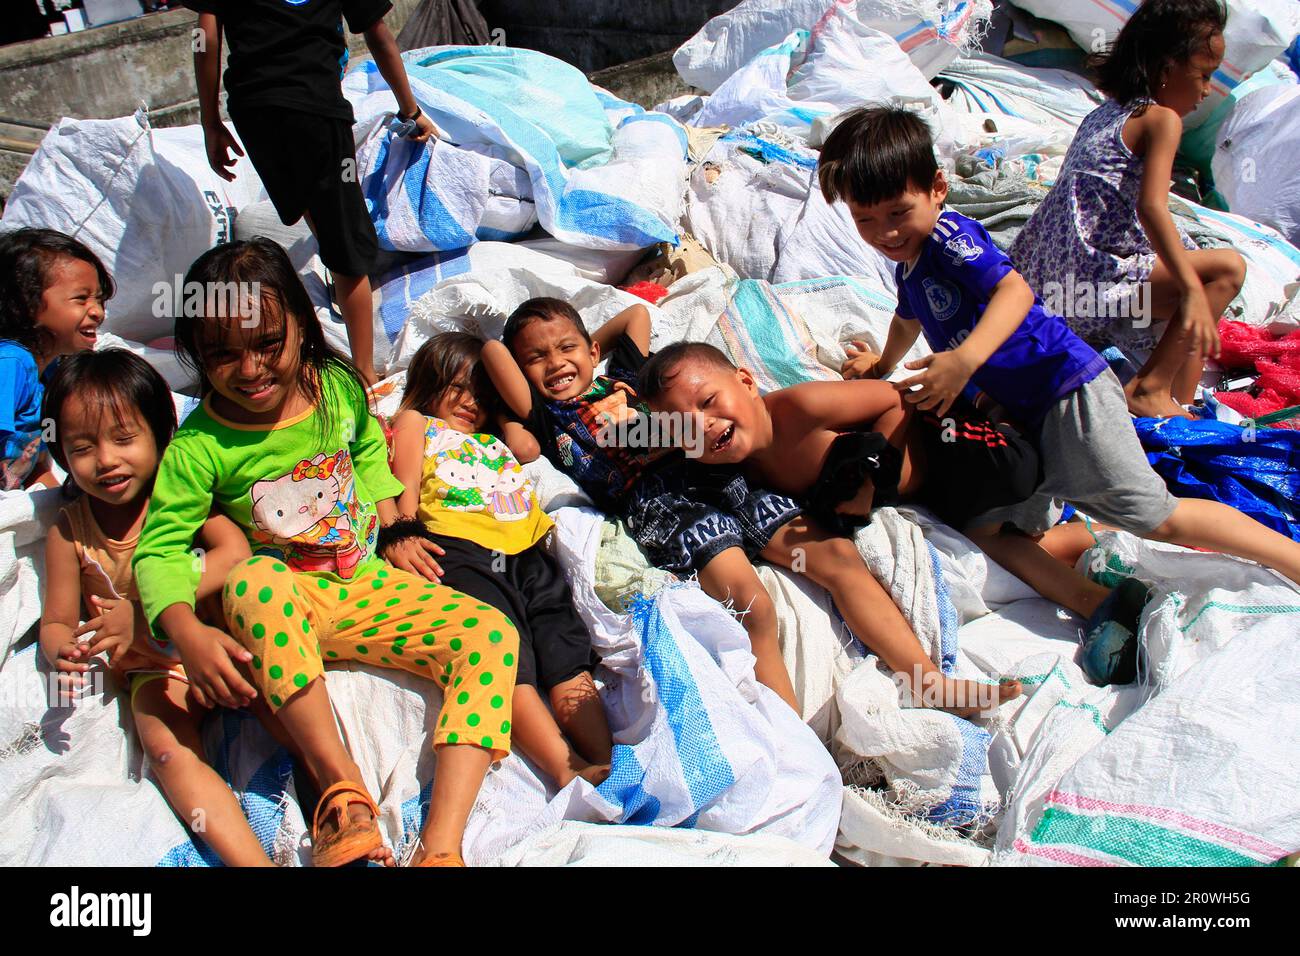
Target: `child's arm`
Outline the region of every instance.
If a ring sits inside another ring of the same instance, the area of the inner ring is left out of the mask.
[[[80,688],[85,681],[81,674],[88,670],[89,655],[75,637],[80,617],[80,569],[70,531],[66,526],[64,518],[62,513],[46,535],[46,591],[39,632],[39,644],[46,659],[57,672],[60,686],[66,689]]]
[[[540,444],[531,431],[524,425],[505,416],[501,416],[498,425],[501,436],[516,459],[522,464],[526,464],[536,460],[541,456]]]
[[[196,600],[202,600],[220,592],[228,576],[235,566],[252,556],[246,537],[236,524],[227,517],[219,513],[212,513],[200,530],[197,539],[204,551],[199,582],[196,592]]]
[[[397,500],[396,509],[401,516],[417,516],[422,479],[426,424],[424,416],[414,409],[408,409],[397,416],[393,422],[393,439],[394,449],[393,474],[402,484],[404,489]]]
[[[484,344],[480,357],[496,390],[506,405],[519,419],[528,420],[532,411],[532,391],[519,365],[504,343],[498,340],[490,340]]]
[[[1137,212],[1139,220],[1159,260],[1168,269],[1182,294],[1179,316],[1181,328],[1189,336],[1188,347],[1208,356],[1218,358],[1220,347],[1216,316],[1211,314],[1203,286],[1182,244],[1168,207],[1168,196],[1173,164],[1183,131],[1182,122],[1175,111],[1153,103],[1135,122],[1139,124],[1137,150],[1144,163]]]
[[[648,355],[652,328],[650,313],[644,305],[635,304],[615,315],[592,335],[593,341],[599,346],[601,355],[606,355],[611,351],[620,336],[626,333],[638,347],[642,355]]]
[[[905,319],[896,312],[892,319],[883,351],[878,357],[866,351],[865,344],[853,343],[862,354],[850,356],[842,366],[841,373],[844,378],[884,378],[890,374],[915,342],[921,331],[919,320]]]
[[[198,19],[199,36],[194,60],[201,119],[209,162],[212,169],[225,180],[232,181],[235,177],[231,169],[237,161],[227,150],[232,150],[237,157],[245,153],[220,119],[221,27],[216,15],[211,13],[200,13]]]
[[[395,95],[399,106],[399,118],[406,120],[414,118],[418,132],[409,138],[422,143],[438,133],[437,127],[420,109],[412,93],[398,46],[382,17],[364,31],[365,40],[379,71]]]
[[[898,392],[887,381],[842,381],[806,382],[770,394],[774,427],[803,433],[818,428],[837,430],[862,429],[881,433],[889,441],[905,425],[906,413]]]
[[[1034,293],[1018,272],[1011,270],[998,281],[982,316],[965,340],[955,349],[936,353],[908,363],[905,367],[912,370],[925,370],[920,374],[896,383],[894,387],[906,393],[903,398],[923,409],[934,409],[938,415],[943,416],[962,392],[970,378],[1007,340],[1024,321],[1034,303]],[[922,386],[916,392],[909,391],[915,385]]]

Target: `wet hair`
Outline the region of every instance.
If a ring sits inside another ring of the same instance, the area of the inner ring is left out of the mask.
[[[592,340],[576,310],[570,305],[562,300],[548,297],[536,297],[526,301],[516,308],[507,320],[502,335],[502,340],[508,349],[512,350],[512,344],[523,329],[537,321],[552,321],[558,319],[566,320],[573,324],[586,343],[591,346]]]
[[[167,383],[148,361],[124,349],[109,348],[96,351],[85,351],[66,356],[53,365],[47,374],[41,412],[43,420],[52,421],[55,427],[54,440],[49,446],[52,457],[66,471],[70,471],[62,446],[62,413],[67,400],[74,395],[112,415],[113,420],[120,423],[136,411],[152,433],[160,456],[170,441],[177,427],[175,406]]]
[[[198,256],[183,278],[186,291],[195,283],[205,291],[205,312],[212,307],[216,289],[256,288],[260,294],[258,318],[276,321],[296,323],[301,337],[299,392],[313,406],[321,400],[322,383],[328,369],[343,374],[363,396],[367,389],[353,363],[329,345],[306,290],[283,248],[268,238],[259,237],[219,245]],[[175,350],[180,361],[198,375],[201,394],[207,395],[212,388],[205,372],[205,353],[220,323],[241,321],[240,315],[190,315],[193,309],[182,308],[175,320]],[[328,432],[327,409],[322,405],[322,433]]]
[[[1161,73],[1168,65],[1187,62],[1198,52],[1204,50],[1211,37],[1224,31],[1227,19],[1226,7],[1218,0],[1144,0],[1125,24],[1109,49],[1090,58],[1098,89],[1123,105],[1153,95]]]
[[[484,343],[477,336],[464,332],[445,332],[431,338],[420,347],[411,361],[401,404],[401,411],[413,409],[427,415],[433,414],[433,410],[448,391],[462,380],[462,370],[469,364],[470,389],[478,405],[489,417],[489,429],[495,426],[491,419],[498,410],[498,400],[485,368],[479,360]]]
[[[928,191],[933,184],[938,165],[935,157],[931,131],[925,120],[913,112],[897,107],[861,107],[850,111],[834,129],[822,147],[817,169],[818,182],[827,203],[850,199],[859,204],[873,205],[896,198],[911,188]]]
[[[38,356],[43,354],[52,346],[52,337],[49,331],[35,324],[41,308],[43,293],[52,283],[51,272],[59,260],[68,258],[85,262],[95,269],[104,299],[110,299],[115,290],[114,283],[102,261],[83,243],[61,232],[42,228],[23,228],[0,236],[0,338],[11,339]]]
[[[736,366],[721,350],[710,344],[697,342],[678,342],[668,346],[654,354],[642,368],[638,376],[638,397],[645,401],[655,401],[671,386],[671,380],[675,378],[682,364],[693,361],[703,363],[725,371],[736,371]]]

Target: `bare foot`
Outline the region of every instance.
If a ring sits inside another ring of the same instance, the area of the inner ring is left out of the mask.
[[[386,845],[382,844],[367,853],[363,859],[389,867],[396,865],[391,848]],[[375,819],[367,806],[359,803],[349,804],[348,810],[349,820],[354,823],[367,823]],[[337,814],[331,812],[321,823],[319,836],[323,842],[334,835],[338,828],[335,822]]]
[[[913,689],[913,695],[919,698],[921,706],[944,710],[958,716],[972,716],[982,714],[990,714],[1003,703],[1020,696],[1024,690],[1019,680],[1006,680],[996,685],[976,681],[962,680],[945,677],[936,671],[922,677],[920,693]]]
[[[407,867],[465,867],[465,862],[459,853],[446,851],[440,852],[428,852],[421,842],[417,844],[416,849],[407,862]]]
[[[1134,378],[1125,387],[1128,409],[1132,415],[1139,417],[1151,417],[1166,418],[1173,417],[1196,418],[1174,400],[1168,389],[1146,388],[1141,378]]]

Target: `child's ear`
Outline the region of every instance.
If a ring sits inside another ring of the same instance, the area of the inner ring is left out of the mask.
[[[590,344],[590,354],[593,368],[599,365],[601,360],[601,351],[599,343],[593,339]]]
[[[741,367],[736,368],[736,376],[748,393],[753,397],[757,397],[759,393],[755,377],[747,368]]]
[[[935,178],[932,185],[932,197],[935,202],[939,203],[943,203],[946,199],[949,189],[943,169],[936,169]]]

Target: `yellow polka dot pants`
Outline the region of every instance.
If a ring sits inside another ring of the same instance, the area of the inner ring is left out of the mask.
[[[444,690],[444,699],[433,744],[474,744],[494,751],[497,760],[510,752],[511,700],[516,678],[519,634],[502,612],[460,592],[390,566],[369,570],[344,583],[313,573],[294,572],[274,557],[256,556],[237,566],[227,579],[223,601],[232,636],[253,653],[252,676],[257,689],[274,710],[322,674],[324,661],[353,660],[405,670],[437,681]]]

